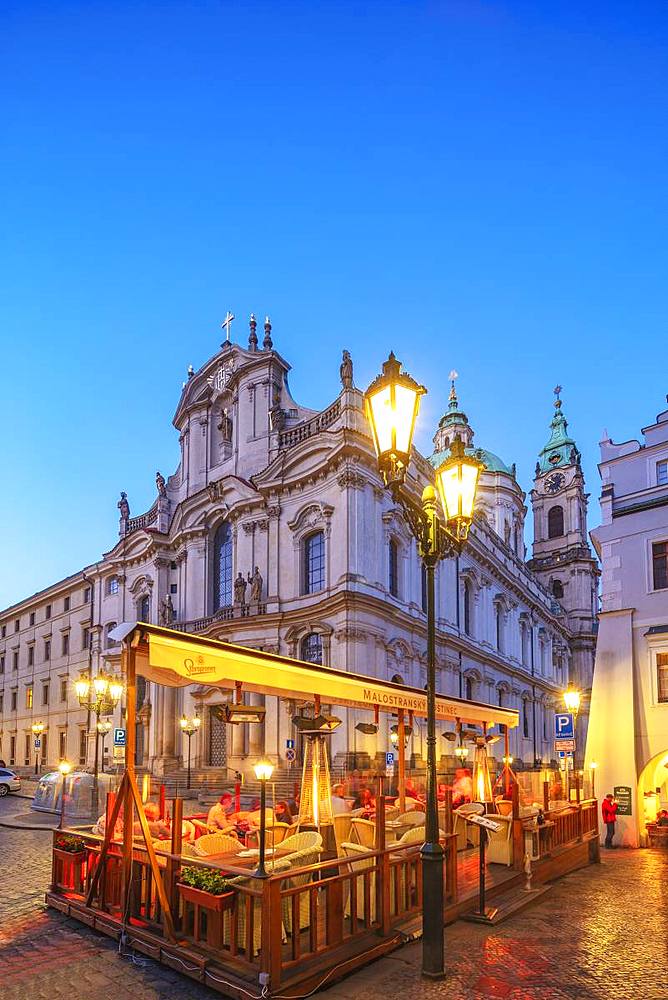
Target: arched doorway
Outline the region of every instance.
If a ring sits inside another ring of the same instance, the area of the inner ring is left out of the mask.
[[[668,809],[668,747],[661,753],[656,755],[646,764],[641,773],[638,782],[638,809],[639,831],[641,839],[646,837],[646,823],[655,821],[658,809]]]

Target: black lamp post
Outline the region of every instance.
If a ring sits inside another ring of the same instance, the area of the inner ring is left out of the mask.
[[[426,577],[427,655],[427,790],[425,842],[421,848],[423,891],[423,975],[433,978],[444,977],[443,907],[444,853],[439,840],[436,770],[436,662],[435,567],[442,558],[459,555],[465,543],[472,519],[478,479],[484,464],[467,455],[459,436],[452,442],[450,455],[434,473],[443,511],[443,520],[438,515],[436,490],[431,484],[424,488],[420,503],[403,486],[411,455],[412,440],[421,397],[427,390],[401,369],[400,363],[391,352],[381,372],[365,393],[365,406],[378,459],[379,470],[395,501],[399,504],[417,542]]]
[[[31,728],[36,742],[40,739],[40,747],[35,746],[35,775],[39,775],[39,758],[41,747],[41,742],[40,737],[43,732],[45,727],[41,721],[36,723],[32,724]]]
[[[97,731],[100,735],[102,744],[100,757],[101,761],[101,769],[104,774],[104,760],[105,740],[112,727],[112,723],[109,719],[104,721],[98,721],[96,725]]]
[[[266,783],[271,778],[273,771],[273,766],[268,760],[263,760],[254,765],[254,770],[256,777],[260,782],[260,808],[261,812],[260,825],[259,848],[259,862],[255,873],[255,877],[264,878],[268,876],[265,867],[266,815]]]
[[[198,731],[201,724],[201,719],[196,715],[190,718],[185,715],[179,720],[180,727],[183,733],[187,736],[188,740],[187,767],[187,789],[191,789],[191,740],[193,735]]]

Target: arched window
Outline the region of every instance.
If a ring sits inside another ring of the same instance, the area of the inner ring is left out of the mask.
[[[552,592],[554,597],[561,600],[564,596],[564,588],[562,582],[559,580],[554,580],[552,586]]]
[[[388,546],[388,581],[390,594],[395,597],[399,597],[399,582],[398,578],[399,572],[399,556],[397,543],[394,539],[390,539]]]
[[[232,602],[233,566],[232,535],[228,521],[223,521],[219,526],[214,537],[214,556],[213,560],[214,572],[214,611],[230,606]]]
[[[465,696],[467,700],[473,700],[473,681],[471,677],[465,677]]]
[[[471,635],[471,601],[472,597],[471,590],[471,585],[468,580],[464,582],[463,601],[464,632],[468,635]]]
[[[316,593],[325,587],[325,540],[323,531],[318,531],[305,538],[303,546],[303,582],[302,593],[307,594]]]
[[[562,536],[564,533],[564,515],[563,508],[559,505],[550,508],[548,512],[548,538],[550,539]]]
[[[531,634],[529,626],[526,622],[522,622],[521,631],[521,644],[522,662],[525,666],[529,664],[530,656],[530,638]]]
[[[119,589],[119,582],[116,576],[108,577],[106,590],[108,595],[113,595],[118,593]]]
[[[522,698],[522,716],[523,734],[524,738],[529,738],[529,700],[526,698]]]
[[[506,700],[506,693],[505,689],[501,687],[497,689],[497,699],[499,707],[504,707]],[[506,724],[499,724],[499,730],[500,734],[505,735],[506,731]]]
[[[146,623],[150,623],[150,598],[148,595],[144,595],[140,601],[139,612],[139,620]]]
[[[105,627],[105,648],[109,648],[110,646],[114,645],[114,640],[110,639],[110,632],[116,628],[116,622],[108,622]]]
[[[317,633],[308,633],[302,640],[300,646],[300,656],[303,661],[319,664],[322,664],[323,660],[322,636]]]
[[[495,606],[495,622],[496,644],[496,648],[500,653],[503,649],[503,611],[500,604],[498,602]]]

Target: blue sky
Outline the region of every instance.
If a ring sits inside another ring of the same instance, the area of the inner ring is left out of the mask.
[[[39,2],[4,0],[0,52],[1,156],[0,300],[2,457],[0,608],[96,559],[117,539],[117,494],[125,488],[137,514],[151,505],[156,467],[168,475],[178,462],[178,442],[171,420],[188,363],[198,367],[219,347],[221,321],[229,307],[244,321],[250,311],[272,314],[276,346],[293,365],[291,391],[305,406],[322,407],[336,395],[341,347],[353,352],[357,384],[365,386],[391,347],[428,389],[419,438],[424,449],[447,398],[447,373],[458,369],[460,398],[477,432],[476,441],[518,465],[520,481],[529,488],[537,452],[546,440],[555,381],[564,385],[564,409],[584,457],[592,500],[590,523],[598,521],[597,443],[605,425],[616,440],[633,436],[666,404],[667,8],[660,3],[422,2],[403,3]]]

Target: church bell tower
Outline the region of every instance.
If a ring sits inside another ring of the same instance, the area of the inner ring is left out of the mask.
[[[532,556],[528,566],[564,610],[569,628],[574,635],[569,680],[584,692],[591,688],[595,642],[594,625],[597,607],[598,566],[589,545],[587,529],[587,496],[581,465],[581,457],[574,440],[568,435],[568,426],[562,409],[561,386],[554,389],[555,399],[550,438],[539,454],[531,497],[534,522],[534,536]]]

